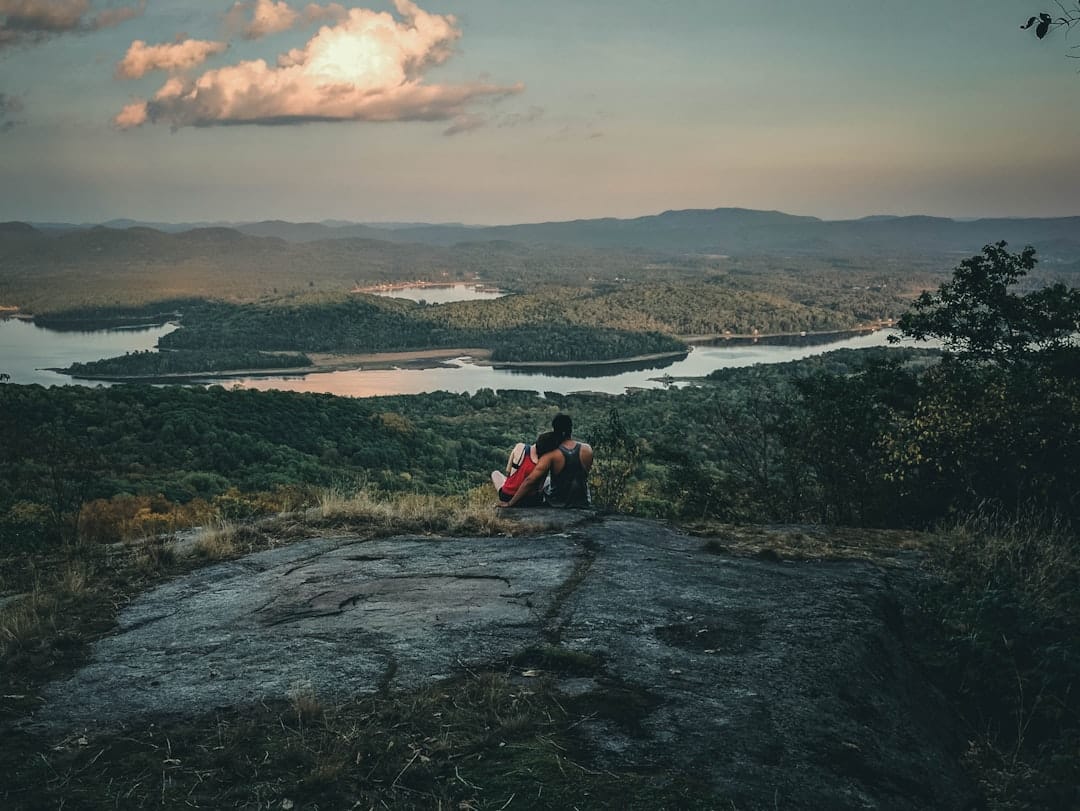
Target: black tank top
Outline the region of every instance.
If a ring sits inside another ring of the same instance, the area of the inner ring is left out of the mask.
[[[559,449],[565,458],[565,465],[560,473],[552,473],[550,486],[547,494],[546,501],[553,506],[564,507],[590,507],[590,500],[585,471],[580,458],[581,443],[576,443],[572,449],[566,449],[560,445]]]

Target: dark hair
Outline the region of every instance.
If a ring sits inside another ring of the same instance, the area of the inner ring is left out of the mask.
[[[552,419],[552,427],[554,432],[558,437],[560,442],[571,437],[572,433],[572,419],[568,414],[559,413]]]
[[[546,432],[539,435],[535,441],[535,445],[538,456],[541,456],[554,450],[559,446],[561,439],[553,432]]]

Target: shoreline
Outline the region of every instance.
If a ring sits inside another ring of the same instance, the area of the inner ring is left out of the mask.
[[[798,338],[826,338],[834,336],[841,337],[875,332],[895,326],[895,320],[887,319],[881,321],[849,328],[813,331],[766,333],[726,333],[706,335],[676,336],[681,340],[692,346],[699,345],[714,345],[727,340],[750,341]]]

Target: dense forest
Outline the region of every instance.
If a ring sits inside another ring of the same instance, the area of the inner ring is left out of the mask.
[[[214,373],[236,370],[256,371],[261,370],[303,369],[312,366],[312,360],[307,355],[250,351],[227,351],[172,350],[164,352],[146,351],[129,353],[123,356],[86,363],[73,363],[67,371],[75,377],[126,378],[134,376],[151,378],[159,376],[188,375],[195,373]]]

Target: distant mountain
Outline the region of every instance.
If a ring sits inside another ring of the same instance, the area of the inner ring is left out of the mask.
[[[234,229],[246,235],[276,237],[291,242],[311,242],[327,239],[389,239],[390,231],[357,224],[330,225],[323,223],[308,222],[304,223],[293,223],[277,220],[236,225]]]
[[[604,249],[625,249],[681,253],[692,252],[733,252],[721,248],[754,244],[753,234],[762,229],[791,227],[821,221],[815,218],[790,215],[779,212],[726,208],[727,209],[667,211],[661,214],[628,219],[608,218],[473,228],[446,226],[426,226],[396,230],[392,238],[432,244],[448,245],[463,241],[503,240],[528,245],[558,245]]]
[[[536,246],[607,251],[638,251],[657,254],[794,255],[826,257],[877,256],[947,256],[974,253],[987,243],[1005,240],[1016,249],[1028,244],[1036,246],[1045,261],[1070,264],[1080,259],[1080,217],[1048,218],[1003,218],[962,220],[925,216],[874,215],[854,220],[828,221],[813,217],[738,208],[669,210],[660,214],[627,219],[606,218],[482,227],[456,224],[354,223],[335,221],[296,223],[274,220],[227,226],[234,231],[253,237],[272,237],[295,243],[358,239],[446,247],[464,244],[509,243],[531,248]],[[152,224],[156,231],[178,233],[193,230],[195,226]],[[111,224],[124,229],[146,227],[145,223],[119,219]],[[59,224],[50,224],[50,232],[61,232]]]
[[[39,233],[38,229],[27,223],[16,221],[0,223],[0,234],[11,235],[33,235]]]

